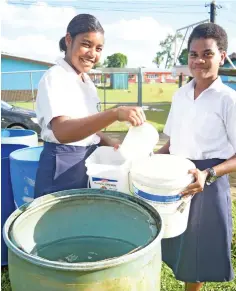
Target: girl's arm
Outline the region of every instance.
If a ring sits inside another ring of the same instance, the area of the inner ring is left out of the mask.
[[[98,113],[88,117],[82,118],[73,119],[67,116],[59,116],[52,119],[51,124],[52,129],[55,136],[57,140],[61,143],[69,143],[79,141],[84,139],[89,136],[98,132],[109,125],[116,121],[129,121],[133,126],[141,125],[146,119],[145,115],[141,107],[130,107],[122,106],[117,108]]]

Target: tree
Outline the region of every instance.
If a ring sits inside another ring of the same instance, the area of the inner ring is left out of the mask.
[[[93,69],[104,67],[102,66],[104,65],[99,62],[97,63],[93,66]]]
[[[163,52],[158,52],[157,51],[156,56],[153,60],[153,63],[155,63],[157,67],[158,68],[159,68],[164,59],[164,55]]]
[[[165,40],[160,42],[159,44],[160,48],[160,51],[156,53],[156,58],[157,56],[160,58],[157,60],[163,62],[165,57],[165,68],[170,68],[172,65],[174,57],[173,49],[173,45],[175,40],[175,36],[170,34],[168,34]],[[179,33],[176,35],[177,39],[182,39],[183,36]],[[160,63],[159,64],[160,66]]]
[[[127,64],[128,63],[127,56],[121,53],[116,53],[112,55],[107,57],[108,58],[104,61],[104,65],[109,68],[124,68]]]
[[[188,63],[188,49],[186,48],[184,49],[183,49],[179,57],[178,58],[180,64],[183,65],[187,65]]]

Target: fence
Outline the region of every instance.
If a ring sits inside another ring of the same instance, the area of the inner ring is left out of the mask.
[[[170,101],[173,92],[177,87],[175,78],[172,77],[171,72],[161,71],[157,72],[154,68],[152,72],[139,68],[103,68],[102,71],[96,71],[89,74],[96,87],[98,88],[98,93],[104,110],[116,105],[137,105],[141,106],[145,105],[161,103]],[[26,71],[2,72],[2,100],[9,102],[16,105],[32,109],[34,109],[38,86],[39,81],[46,70],[38,70],[36,71]],[[171,90],[168,89],[172,86]]]
[[[100,73],[93,73],[89,74],[91,79],[98,89],[98,93],[101,100],[101,104],[103,104],[103,109],[105,110],[113,105],[124,105],[126,104],[142,106],[142,78],[140,69],[125,69],[122,71],[118,71],[112,70]],[[36,71],[24,71],[6,72],[2,72],[2,82],[1,90],[2,100],[13,104],[31,109],[34,109],[37,93],[38,85],[41,78],[46,71],[44,70],[38,70]],[[135,77],[135,81],[131,83],[128,78],[130,74]],[[123,96],[118,96],[113,89],[118,89],[117,92],[122,90]],[[112,90],[114,94],[110,94]],[[131,92],[131,87],[133,87]],[[132,93],[130,97],[130,93]]]

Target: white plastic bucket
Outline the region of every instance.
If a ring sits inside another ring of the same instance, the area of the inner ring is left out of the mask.
[[[85,164],[87,168],[87,175],[89,176],[89,180],[91,188],[100,189],[106,189],[115,191],[119,191],[128,194],[130,194],[129,188],[128,173],[130,169],[130,161],[126,160],[121,154],[120,151],[115,151],[113,147],[102,146],[99,147],[86,159]]]
[[[31,147],[37,147],[38,145],[38,136],[36,132],[32,130],[22,129],[2,129],[1,132],[1,143],[4,144],[20,144],[25,145]]]
[[[164,223],[164,238],[176,237],[184,232],[187,227],[191,198],[182,198],[180,194],[189,184],[193,182],[194,178],[188,171],[195,168],[195,165],[190,160],[171,155],[153,155],[153,156],[133,162],[130,173],[130,178],[134,194],[136,196],[144,200],[154,206],[161,216]]]
[[[131,126],[119,149],[123,156],[127,159],[132,160],[135,158],[143,156],[147,156],[151,153],[153,153],[153,150],[159,140],[159,135],[157,129],[149,123],[145,122],[144,124],[135,127]]]

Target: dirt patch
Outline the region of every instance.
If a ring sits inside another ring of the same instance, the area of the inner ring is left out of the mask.
[[[232,200],[236,200],[236,187],[231,187],[231,190]]]

